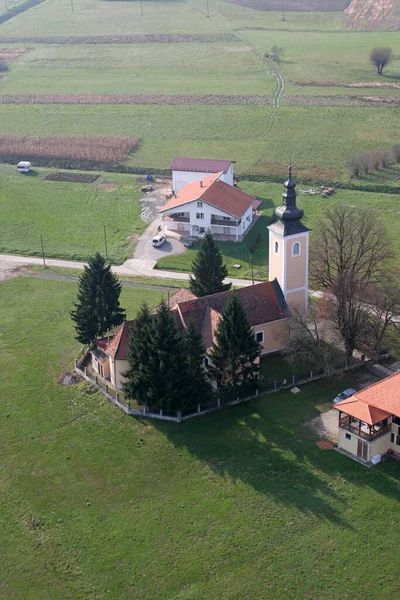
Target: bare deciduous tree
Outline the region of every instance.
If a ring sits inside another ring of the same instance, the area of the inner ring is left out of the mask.
[[[367,289],[365,295],[366,309],[368,316],[368,325],[370,346],[376,352],[380,352],[382,343],[391,325],[400,332],[400,322],[399,318],[400,312],[400,286],[398,282],[400,281],[400,272],[392,271],[387,273],[386,279],[378,284]]]
[[[378,75],[382,75],[384,67],[391,61],[392,57],[392,49],[387,47],[375,47],[370,53],[369,58],[372,63],[376,66]]]
[[[338,205],[327,209],[320,225],[319,232],[311,248],[310,257],[310,281],[314,288],[325,292],[331,301],[328,305],[327,317],[332,323],[343,339],[347,358],[351,358],[355,348],[360,345],[365,337],[369,315],[365,312],[365,296],[368,289],[385,281],[389,260],[393,255],[386,228],[375,213],[344,205]]]

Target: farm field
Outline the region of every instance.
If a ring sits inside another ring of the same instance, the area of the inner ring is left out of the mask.
[[[108,255],[111,262],[118,264],[131,257],[135,240],[146,227],[140,216],[141,208],[139,200],[143,195],[140,191],[140,184],[133,175],[104,174],[93,183],[77,183],[48,181],[44,179],[51,171],[43,168],[28,175],[22,175],[16,172],[15,167],[4,165],[0,167],[0,209],[2,216],[0,223],[0,247],[3,252],[30,255],[41,255],[41,234],[43,238],[46,257],[66,257],[78,260],[86,260],[97,251],[104,253],[104,225],[106,225]]]
[[[191,0],[176,2],[146,2],[142,18],[139,2],[115,2],[104,0],[78,0],[72,13],[70,0],[47,0],[0,26],[0,43],[15,47],[26,46],[29,50],[13,62],[0,81],[0,102],[22,102],[23,109],[10,104],[0,104],[1,132],[41,136],[83,133],[94,135],[120,133],[142,138],[141,148],[126,161],[132,167],[167,168],[174,155],[203,156],[235,159],[237,173],[267,173],[278,166],[280,173],[290,159],[305,178],[349,180],[346,165],[349,154],[381,147],[390,148],[399,141],[399,105],[386,106],[383,100],[397,101],[399,94],[400,45],[398,33],[389,31],[353,32],[344,28],[342,12],[288,12],[283,22],[281,13],[254,10],[218,0],[210,1],[210,18],[206,18],[206,4],[203,8]],[[394,58],[379,81],[367,57],[373,45],[393,47]],[[271,69],[276,67],[284,78],[285,86],[277,113],[270,109],[276,83]],[[120,104],[125,96],[136,94],[162,96],[162,105]],[[251,51],[270,52],[273,44],[285,48],[281,64],[264,62]],[[367,102],[348,97],[383,97],[376,106],[361,106]],[[260,105],[248,106],[246,97],[268,96]],[[141,43],[114,43],[128,36],[139,35]],[[115,96],[115,105],[101,105],[107,95]],[[194,94],[204,105],[191,106]],[[33,104],[35,97],[45,96],[42,104]],[[171,106],[177,96],[181,97],[181,106]],[[78,104],[59,104],[68,93],[68,101]],[[386,171],[388,184],[396,184]],[[97,103],[85,105],[85,97]]]
[[[239,186],[245,191],[255,196],[262,201],[260,208],[262,215],[244,241],[239,243],[227,242],[217,242],[231,277],[251,278],[250,257],[248,250],[259,232],[263,239],[252,255],[254,278],[261,280],[268,277],[268,232],[266,228],[276,207],[282,204],[283,185],[249,182],[242,181]],[[298,195],[297,203],[305,212],[304,222],[311,230],[310,245],[313,239],[313,231],[317,231],[319,227],[319,221],[327,204],[331,205],[342,203],[372,210],[381,218],[387,226],[390,238],[394,248],[396,259],[400,260],[400,212],[397,196],[392,194],[369,193],[347,190],[337,190],[334,196],[327,199],[317,196],[301,195],[298,190],[303,187],[296,177]],[[191,271],[191,265],[198,248],[196,243],[193,247],[180,254],[161,259],[157,264],[160,269],[183,271]],[[236,263],[241,264],[241,268],[237,269],[232,266]]]
[[[68,312],[76,292],[76,284],[20,278],[0,284],[0,311],[4,316],[0,335],[2,344],[0,435],[2,442],[0,533],[0,594],[3,599],[50,598],[146,599],[165,600],[178,597],[235,599],[240,598],[290,600],[300,598],[377,598],[391,598],[400,592],[399,581],[392,564],[393,538],[398,534],[399,464],[391,460],[370,469],[332,451],[317,448],[317,437],[303,424],[327,409],[335,394],[352,383],[349,378],[304,386],[300,394],[279,393],[183,426],[148,423],[127,418],[98,393],[90,394],[85,383],[63,388],[55,380],[69,369],[80,347],[75,341]],[[142,299],[157,303],[161,293],[123,289],[122,302],[132,317]]]

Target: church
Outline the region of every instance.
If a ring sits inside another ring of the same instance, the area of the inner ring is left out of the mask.
[[[174,314],[179,328],[183,331],[192,319],[202,336],[207,356],[215,339],[215,332],[226,302],[233,293],[239,296],[254,332],[255,337],[261,347],[261,356],[281,352],[284,348],[290,332],[290,307],[296,306],[299,310],[306,311],[308,306],[308,278],[309,230],[302,221],[304,213],[296,204],[296,186],[292,178],[292,170],[289,166],[289,177],[284,184],[283,203],[275,211],[275,220],[269,227],[269,281],[247,286],[233,291],[229,291],[198,298],[187,289],[182,288],[166,300]],[[125,321],[112,338],[99,339],[91,352],[93,369],[101,376],[108,380],[115,388],[120,389],[124,381],[123,373],[129,368],[127,361],[129,342],[133,321]],[[156,314],[158,306],[152,310]]]

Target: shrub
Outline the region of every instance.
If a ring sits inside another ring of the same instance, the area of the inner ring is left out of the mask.
[[[357,153],[350,156],[347,162],[347,165],[350,171],[353,176],[358,177],[362,171],[363,160],[362,153]]]

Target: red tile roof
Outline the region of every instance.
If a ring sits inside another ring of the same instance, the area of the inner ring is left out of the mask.
[[[279,285],[276,280],[272,282],[265,282],[233,291],[227,291],[185,302],[179,304],[179,310],[186,325],[192,318],[198,330],[202,333],[204,343],[207,348],[211,346],[216,327],[226,302],[233,293],[238,295],[248,316],[249,322],[253,326],[285,318],[287,314],[287,306]]]
[[[344,412],[371,425],[375,424],[391,415],[395,415],[400,418],[400,371],[358,392],[348,399],[336,404],[335,408]]]
[[[163,301],[163,304],[168,304],[172,311],[176,308],[179,303],[195,299],[197,298],[191,291],[185,288],[180,288],[179,290]],[[152,312],[156,313],[161,305],[161,303],[154,308]]]
[[[130,333],[133,326],[134,321],[125,321],[121,326],[112,340],[109,344],[104,350],[107,355],[116,360],[126,360],[128,355],[129,339]]]
[[[213,173],[221,172],[226,173],[231,165],[231,161],[223,160],[202,159],[182,158],[175,158],[171,164],[170,168],[171,170],[182,171]]]
[[[164,212],[184,205],[197,200],[201,200],[212,206],[213,206],[232,216],[239,218],[243,216],[250,206],[255,202],[255,198],[239,189],[224,182],[219,180],[221,172],[216,174],[188,184],[183,187],[161,208],[159,212]]]

